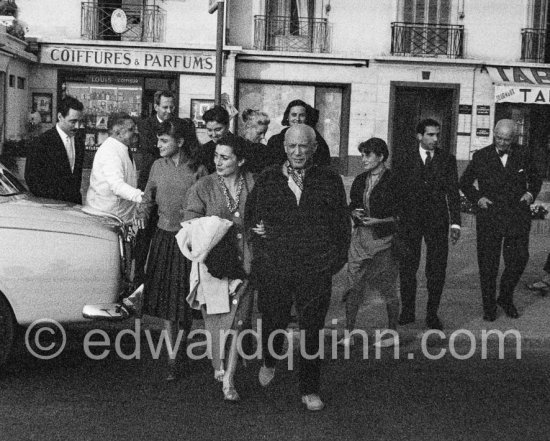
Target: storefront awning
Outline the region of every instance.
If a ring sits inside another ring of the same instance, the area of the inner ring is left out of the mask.
[[[505,102],[529,104],[550,104],[550,69],[546,68],[533,68],[513,66],[488,66],[487,69],[494,85],[494,89],[495,103],[501,103]]]

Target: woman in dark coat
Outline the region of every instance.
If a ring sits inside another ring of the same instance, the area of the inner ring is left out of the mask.
[[[365,289],[368,286],[379,291],[386,304],[388,319],[388,328],[393,331],[397,329],[399,310],[399,300],[397,292],[398,264],[392,249],[395,226],[395,217],[397,209],[396,198],[391,172],[384,164],[389,154],[387,144],[379,138],[372,138],[358,145],[365,171],[355,178],[350,193],[351,201],[349,207],[354,225],[348,258],[348,272],[349,288],[342,299],[346,305],[346,325],[347,333],[340,344],[347,345],[354,344],[349,334],[355,327],[356,318],[360,307],[363,302]],[[380,346],[390,346],[395,343],[394,335],[381,339],[377,338],[376,344]]]
[[[313,157],[313,163],[317,165],[330,166],[331,162],[330,151],[328,145],[321,135],[315,128],[318,118],[318,111],[301,100],[293,100],[288,105],[284,113],[281,124],[286,127],[278,134],[273,136],[268,140],[267,147],[269,158],[269,165],[278,164],[282,164],[288,159],[284,147],[284,140],[285,134],[289,127],[298,124],[307,124],[315,130],[317,144],[317,149]]]

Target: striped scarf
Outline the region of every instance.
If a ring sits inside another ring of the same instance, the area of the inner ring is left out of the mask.
[[[301,191],[303,191],[303,181],[305,177],[306,169],[295,169],[291,166],[289,162],[287,160],[287,171],[289,176],[291,176],[294,181]]]

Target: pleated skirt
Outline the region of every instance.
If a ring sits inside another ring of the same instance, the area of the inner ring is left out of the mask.
[[[143,305],[143,313],[149,315],[168,320],[179,322],[181,328],[187,331],[191,328],[192,322],[191,310],[185,299],[189,291],[189,276],[191,268],[191,263],[181,252],[175,238],[177,232],[173,232],[157,229],[152,239],[148,257],[145,281]]]

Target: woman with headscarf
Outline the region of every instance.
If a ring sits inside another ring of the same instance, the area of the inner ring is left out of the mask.
[[[326,166],[330,166],[331,162],[330,151],[328,145],[321,135],[315,128],[319,115],[318,111],[301,100],[293,100],[288,105],[284,113],[281,124],[286,127],[278,134],[273,136],[268,140],[267,147],[269,165],[276,164],[282,164],[288,159],[284,147],[284,140],[285,134],[289,127],[298,124],[305,124],[311,127],[315,130],[317,145],[317,149],[313,157],[313,164]]]

